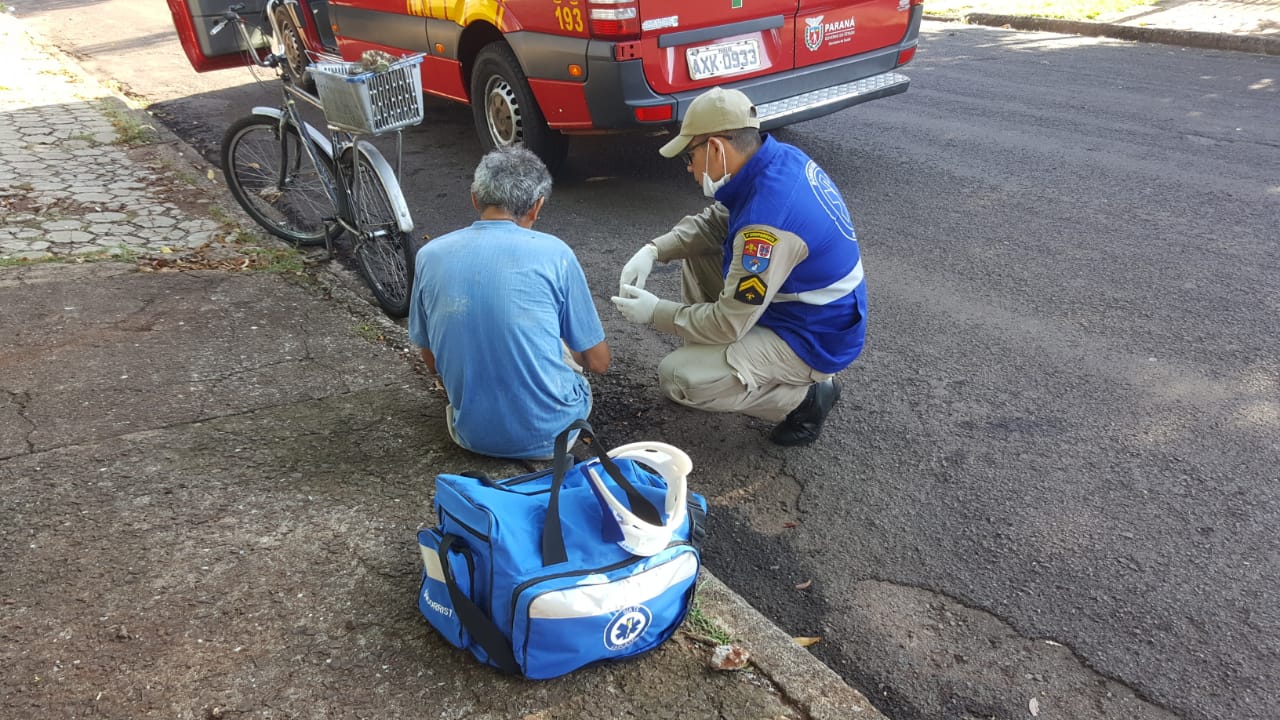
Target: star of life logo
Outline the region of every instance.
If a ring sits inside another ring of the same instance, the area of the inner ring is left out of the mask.
[[[651,622],[652,618],[651,612],[645,606],[639,605],[625,608],[621,610],[614,616],[606,627],[604,633],[604,644],[610,651],[616,651],[624,648],[633,643],[640,638]]]
[[[447,617],[452,617],[454,613],[452,609],[436,601],[430,597],[428,593],[424,592],[423,599],[429,608]]]
[[[835,225],[844,236],[850,240],[856,241],[856,235],[852,220],[839,192],[831,179],[814,161],[810,160],[806,166],[806,174],[813,192],[821,205]]]

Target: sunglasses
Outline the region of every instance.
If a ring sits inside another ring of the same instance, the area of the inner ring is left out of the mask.
[[[706,144],[713,138],[718,136],[714,136],[709,136],[701,142],[690,146],[684,151],[683,158],[688,166],[693,164],[693,151]]]

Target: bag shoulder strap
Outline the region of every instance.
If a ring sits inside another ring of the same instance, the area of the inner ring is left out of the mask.
[[[461,624],[465,627],[472,637],[484,650],[491,661],[503,671],[512,674],[521,674],[513,653],[510,643],[500,629],[481,608],[462,592],[455,579],[449,561],[448,553],[459,538],[452,534],[445,534],[438,548],[438,554],[442,571],[451,602]]]

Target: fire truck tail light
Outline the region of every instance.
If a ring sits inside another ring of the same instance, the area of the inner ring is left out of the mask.
[[[912,60],[917,48],[914,46],[902,50],[898,52],[896,65],[899,66],[903,65]]]
[[[664,105],[641,107],[635,107],[634,112],[636,120],[640,122],[659,122],[670,121],[674,119],[674,110],[671,104]]]
[[[608,39],[628,39],[638,37],[640,33],[640,25],[637,0],[588,0],[589,12],[588,16],[591,36]]]

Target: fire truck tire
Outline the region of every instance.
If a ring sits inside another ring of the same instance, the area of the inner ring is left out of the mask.
[[[311,62],[306,50],[306,42],[291,11],[285,5],[280,5],[275,11],[275,19],[282,35],[280,42],[283,47],[288,64],[289,72],[292,77],[299,80],[299,85],[311,92],[315,93],[315,81],[306,71]]]
[[[564,161],[568,147],[568,137],[548,127],[543,114],[537,104],[519,63],[510,47],[505,42],[494,42],[482,49],[475,59],[471,79],[471,105],[478,135],[485,147],[490,149],[518,144],[523,144],[542,159],[550,171],[555,172]]]

